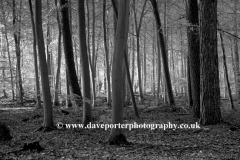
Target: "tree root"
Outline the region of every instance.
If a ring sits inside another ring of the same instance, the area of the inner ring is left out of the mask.
[[[46,127],[42,126],[40,127],[34,131],[33,132],[33,133],[38,132],[49,132],[55,130],[55,127]]]

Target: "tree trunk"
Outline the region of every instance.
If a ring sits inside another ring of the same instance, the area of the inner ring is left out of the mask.
[[[95,4],[94,0],[92,0],[92,15],[93,13],[92,18],[92,58],[91,56],[92,60],[91,65],[92,65],[91,69],[92,73],[92,98],[93,102],[92,106],[95,106],[95,101],[96,97],[95,86],[96,70],[96,60],[95,45]]]
[[[65,68],[66,72],[65,70],[66,74],[66,107],[69,108],[67,107],[72,107],[72,103],[71,100],[72,98],[71,97],[72,95],[70,91],[69,79],[68,74],[69,76],[67,69],[67,67]]]
[[[60,0],[61,12],[62,16],[61,20],[62,24],[63,40],[64,48],[65,58],[67,69],[68,78],[71,91],[74,97],[77,106],[81,106],[82,104],[82,97],[79,85],[75,67],[73,51],[72,38],[72,37],[70,30],[68,6],[67,8],[68,5],[66,5],[68,3],[67,0]],[[65,5],[67,6],[63,7]]]
[[[189,56],[188,54],[187,64],[188,70],[187,71],[187,75],[188,89],[188,105],[191,109],[193,105],[192,91],[191,84],[191,80],[190,67]]]
[[[50,14],[49,10],[50,12],[49,5],[49,0],[47,0],[47,27],[46,25],[47,29],[46,28],[47,32],[46,35],[47,36],[46,40],[46,44],[47,58],[48,74],[49,75],[50,87],[52,87],[52,78],[54,78],[50,75],[52,75],[51,70],[51,56],[49,47],[50,45],[51,40],[50,31],[50,24],[49,26],[50,21],[49,23],[50,18]]]
[[[152,79],[153,77],[152,86],[152,91],[154,99],[155,97],[155,43],[153,43],[152,46]],[[155,42],[155,37],[153,34],[153,38]]]
[[[213,1],[206,0],[202,0],[201,3],[200,14],[201,19],[200,28],[201,28],[200,33],[200,69],[201,67],[200,76],[200,88],[201,86],[200,93],[200,124],[207,125],[219,123],[222,120],[220,108],[220,95],[219,80],[218,61],[217,38],[217,0],[211,0]]]
[[[143,62],[144,62],[143,65],[144,63],[143,67],[143,71],[144,79],[142,80],[144,81],[143,85],[144,83],[143,88],[143,93],[146,94],[146,87],[147,79],[146,64],[146,56],[147,52],[146,45],[146,29],[145,27],[144,36],[144,44],[143,49],[144,47],[143,51],[144,49]]]
[[[83,94],[84,99],[83,104],[83,118],[82,122],[84,125],[85,126],[90,122],[91,122],[92,113],[91,112],[91,105],[89,100],[91,100],[91,94],[90,79],[89,66],[87,50],[86,39],[86,35],[85,26],[86,28],[85,21],[85,14],[84,1],[78,1],[78,27],[79,27],[78,31],[80,51],[81,63],[82,78]]]
[[[15,100],[14,83],[13,79],[13,75],[12,64],[10,53],[9,42],[7,34],[7,30],[6,29],[5,31],[5,37],[7,45],[7,48],[8,58],[10,70],[11,80],[12,95],[12,100]],[[6,27],[5,25],[5,30],[6,28]]]
[[[32,8],[32,4],[31,0],[27,0],[29,1],[29,5],[31,17],[32,28],[33,32],[33,44],[34,58],[34,62],[35,76],[36,96],[36,108],[42,108],[41,102],[40,87],[39,81],[38,66],[37,54],[36,41],[36,36],[35,27],[34,27],[35,25],[33,12]]]
[[[43,34],[42,25],[42,5],[41,1],[37,0],[35,0],[35,21],[36,21],[35,25],[36,35],[39,57],[41,74],[42,88],[43,97],[44,113],[44,118],[43,127],[46,128],[50,128],[54,126],[53,119],[52,110],[52,106],[50,89],[48,75],[48,70],[47,66],[46,59],[45,51]]]
[[[165,81],[167,89],[169,103],[174,106],[175,104],[175,102],[173,94],[171,80],[169,70],[168,64],[168,60],[166,51],[166,47],[165,45],[163,33],[160,19],[158,9],[156,0],[151,0],[151,1],[154,11],[155,18],[157,26],[158,34],[160,42],[162,59],[164,72],[165,77]]]
[[[187,5],[187,18],[190,24],[187,29],[188,43],[189,58],[190,79],[193,103],[193,108],[192,106],[193,112],[193,116],[197,118],[200,118],[200,49],[199,32],[198,7],[198,5],[197,0],[188,0]]]
[[[135,67],[135,36],[132,36],[132,84],[134,87],[134,81]],[[132,33],[134,30],[134,23],[132,23]]]
[[[6,46],[7,50],[8,57],[9,67],[11,77],[11,81],[12,95],[12,100],[16,99],[15,98],[14,88],[13,75],[12,63],[10,53],[10,46],[8,38],[8,29],[6,24],[6,20],[5,13],[3,9],[3,5],[1,0],[1,2],[2,16],[4,21],[3,26],[4,24],[4,30],[5,28],[4,33],[6,42],[7,48]],[[3,29],[2,32],[3,34]]]
[[[142,24],[142,20],[144,15],[144,12],[147,0],[144,1],[144,3],[140,17],[139,23],[137,25],[137,18],[136,13],[137,15],[135,8],[135,0],[133,1],[134,5],[133,4],[134,8],[134,15],[135,23],[135,27],[137,42],[137,59],[138,73],[139,89],[139,98],[142,103],[143,101],[142,85],[141,70],[140,54],[140,32]]]
[[[125,73],[123,70],[123,83],[127,82],[124,80],[127,80],[129,89],[130,91],[131,96],[133,104],[134,112],[136,117],[139,118],[138,110],[137,107],[134,94],[133,90],[133,86],[131,82],[130,73],[129,69],[128,58],[127,54],[128,50],[127,44],[126,43],[126,48],[124,52],[124,68],[122,69],[125,69]],[[117,12],[116,7],[114,7],[114,9],[115,17],[118,18],[118,10]],[[115,2],[113,1],[112,0],[113,6],[115,6]],[[123,88],[123,92],[125,91]],[[123,97],[123,101],[125,100]],[[126,73],[127,77],[125,75]],[[125,86],[125,85],[126,84],[122,85]],[[123,95],[125,95],[124,92]]]
[[[17,67],[17,72],[16,76],[17,75],[19,91],[20,102],[23,103],[23,96],[24,96],[22,84],[21,67],[21,57],[20,40],[20,35],[21,31],[20,27],[21,21],[21,13],[19,13],[19,16],[16,12],[16,8],[17,9],[15,0],[11,1],[13,2],[13,25],[15,29],[14,32],[14,37],[15,47],[17,60],[16,69]],[[23,2],[20,2],[20,10],[21,8],[21,3]]]
[[[157,36],[157,55],[158,59],[157,57],[158,61],[157,60],[158,65],[157,63],[158,70],[157,77],[158,75],[157,80],[157,102],[159,106],[160,102],[160,88],[161,74],[161,59],[160,46],[159,39]],[[153,33],[156,33],[156,30],[154,29],[155,32]],[[155,41],[152,42],[155,43]]]
[[[237,8],[238,2],[238,0],[234,0],[234,13],[233,18],[234,24],[233,28],[235,37],[234,38],[234,47],[235,63],[235,72],[236,78],[235,76],[236,90],[236,95],[237,99],[240,99],[240,74],[239,61],[238,44],[238,18],[237,14],[238,6]]]
[[[226,62],[225,49],[223,41],[223,37],[221,32],[219,32],[221,43],[222,50],[223,56],[223,62],[224,74],[226,81],[228,93],[229,94],[229,98],[231,105],[231,109],[235,109],[234,107],[231,91],[231,87],[229,82],[228,73],[227,66]]]
[[[109,52],[107,43],[106,28],[106,21],[105,17],[106,7],[106,0],[103,0],[103,24],[104,40],[105,56],[105,60],[106,72],[107,88],[107,103],[109,107],[111,104],[111,95],[110,76],[109,61]]]
[[[57,106],[59,105],[59,95],[58,97],[59,91],[59,81],[60,77],[61,61],[62,54],[61,51],[61,40],[62,34],[60,20],[59,16],[59,12],[58,7],[57,10],[57,16],[58,28],[59,32],[58,37],[58,55],[57,68],[56,77],[55,88],[54,101],[54,105]],[[57,0],[55,0],[55,6],[57,7]]]
[[[123,108],[122,95],[123,95],[122,91],[123,77],[122,79],[123,74],[122,73],[123,57],[124,51],[126,47],[128,34],[129,20],[129,1],[127,0],[122,0],[120,1],[119,2],[119,13],[117,26],[115,42],[113,60],[112,67],[112,92],[113,104],[112,102],[113,107],[112,114],[112,124],[123,124]],[[119,142],[126,142],[126,138],[123,134],[122,128],[119,126],[115,127],[117,128],[112,128],[111,131],[109,140],[110,144],[116,144]]]

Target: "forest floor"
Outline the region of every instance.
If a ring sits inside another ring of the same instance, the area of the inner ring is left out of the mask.
[[[239,119],[233,117],[240,117],[239,111],[229,111],[228,100],[221,100],[221,104],[224,120],[234,124],[223,123],[216,125],[200,126],[200,129],[157,129],[153,130],[149,129],[124,129],[124,133],[130,143],[127,145],[108,145],[108,138],[110,134],[110,129],[58,129],[48,132],[32,132],[40,127],[43,121],[43,110],[40,109],[36,110],[33,104],[25,104],[25,106],[12,102],[4,101],[0,104],[0,122],[5,123],[10,130],[12,138],[10,141],[0,142],[0,159],[11,159],[34,160],[39,159],[54,160],[90,159],[128,160],[132,159],[139,160],[143,159],[168,160],[186,160],[190,159],[197,160],[206,160],[210,159],[223,160],[240,160],[240,128],[237,127],[237,122],[240,123]],[[139,109],[140,119],[136,119],[132,107],[125,108],[124,113],[124,123],[136,123],[141,124],[145,123],[168,124],[196,124],[196,120],[192,119],[191,111],[187,105],[187,100],[183,98],[177,98],[176,103],[178,108],[174,113],[169,109],[170,107],[164,104],[157,105],[153,102],[143,105],[138,105]],[[60,122],[70,124],[81,123],[82,117],[82,109],[73,107],[66,109],[70,114],[66,115],[60,112],[59,107],[54,107],[53,111],[55,123]],[[98,124],[104,124],[111,123],[111,109],[103,105],[96,107],[93,111],[93,123]],[[43,149],[38,151],[27,147],[32,142],[38,142]],[[239,106],[237,101],[235,106]]]

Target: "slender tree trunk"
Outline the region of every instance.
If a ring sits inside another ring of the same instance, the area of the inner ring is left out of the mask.
[[[68,74],[69,76],[67,69],[67,67],[65,68],[66,72],[65,70],[66,74],[66,107],[72,107],[72,103],[71,98],[72,100],[72,95],[70,90],[69,79]]]
[[[132,83],[134,86],[134,81],[135,67],[135,38],[136,37],[132,36]],[[132,33],[134,30],[134,23],[132,23]]]
[[[224,75],[226,79],[227,86],[229,97],[229,98],[231,105],[231,109],[235,109],[234,107],[231,91],[231,87],[229,82],[228,73],[227,66],[226,62],[225,49],[223,41],[223,37],[221,32],[219,32],[221,43],[222,50],[223,56],[223,63],[224,71]]]
[[[54,126],[52,110],[51,94],[50,91],[48,75],[48,70],[46,60],[45,50],[43,34],[42,25],[42,5],[41,1],[37,0],[35,0],[35,21],[36,21],[35,25],[36,35],[39,57],[41,74],[42,88],[43,97],[44,113],[44,118],[43,127],[46,128],[50,128]]]
[[[184,64],[184,60],[183,45],[183,38],[182,29],[182,25],[180,25],[180,30],[179,28],[180,32],[180,45],[181,59],[181,79],[185,78],[184,77],[184,68],[185,70]],[[181,84],[181,89],[180,87],[181,91],[182,97],[184,94],[184,88]]]
[[[34,58],[34,62],[35,74],[35,78],[36,94],[36,108],[42,108],[41,103],[40,87],[39,81],[38,66],[37,54],[36,41],[36,36],[35,27],[34,27],[35,25],[33,12],[32,8],[32,4],[31,0],[27,0],[29,1],[29,5],[31,17],[32,28],[33,32],[33,44]]]
[[[21,67],[21,58],[20,41],[20,35],[21,31],[20,27],[21,21],[21,13],[19,13],[19,16],[16,12],[17,8],[16,6],[16,2],[15,0],[11,1],[13,2],[13,25],[15,29],[14,34],[15,49],[16,51],[17,62],[16,66],[17,70],[17,75],[19,91],[20,102],[23,103],[23,96],[24,96],[22,84]],[[20,9],[21,7],[22,1],[21,3],[20,1]]]
[[[122,79],[123,74],[122,73],[123,57],[124,51],[126,47],[128,34],[129,20],[129,1],[127,0],[122,0],[120,1],[119,2],[119,13],[117,27],[116,34],[114,51],[112,69],[112,89],[113,101],[112,120],[112,124],[123,124],[123,108],[122,95],[123,95],[122,91],[123,77]],[[112,128],[111,131],[109,140],[110,144],[116,144],[119,142],[126,142],[126,138],[123,134],[123,132],[120,126],[115,127],[117,128]]]
[[[133,106],[135,114],[136,117],[139,118],[138,110],[137,107],[134,94],[133,89],[133,87],[131,81],[129,68],[128,59],[127,53],[128,51],[127,43],[126,45],[126,48],[124,52],[124,60],[123,58],[124,64],[125,72],[123,70],[123,83],[125,83],[125,80],[127,80],[129,89],[130,91],[131,96],[133,104]],[[118,10],[117,12],[116,7],[114,7],[114,9],[115,17],[118,18]],[[113,6],[115,6],[115,2],[113,1],[112,0]],[[126,73],[127,77],[126,79],[124,73],[125,75]],[[125,95],[124,93],[122,94]],[[123,101],[125,100],[124,98]],[[122,91],[124,92],[124,90]]]
[[[52,78],[54,78],[50,75],[52,75],[51,70],[51,56],[49,47],[50,45],[51,40],[50,31],[50,27],[49,22],[50,24],[49,19],[50,21],[50,16],[49,9],[50,11],[49,6],[49,0],[47,0],[47,31],[46,35],[47,33],[46,43],[47,59],[48,73],[49,75],[50,87],[52,87]]]
[[[147,0],[144,1],[144,3],[140,17],[140,19],[139,23],[137,23],[137,19],[135,5],[135,0],[132,2],[134,3],[133,7],[134,11],[135,27],[136,34],[137,44],[137,59],[138,73],[139,89],[139,97],[141,102],[143,102],[142,84],[141,71],[140,53],[140,33],[142,24],[142,20],[144,15],[144,12]]]
[[[4,32],[4,33],[5,38],[6,42],[7,47],[6,45],[8,57],[9,67],[11,78],[11,82],[12,96],[12,100],[16,99],[15,98],[14,87],[13,76],[12,63],[10,55],[10,48],[9,48],[10,46],[8,38],[8,34],[6,33],[8,33],[8,29],[6,23],[6,21],[5,12],[3,8],[4,6],[3,7],[3,3],[1,0],[0,4],[1,2],[2,16],[2,17],[4,21],[3,26],[4,24],[4,31],[2,29],[2,33]]]
[[[189,56],[188,54],[187,65],[188,68],[187,73],[187,78],[188,82],[187,80],[188,84],[188,106],[191,107],[193,106],[192,89],[191,86],[191,80],[190,67],[190,63]]]
[[[147,79],[146,64],[146,53],[147,55],[146,51],[147,53],[146,44],[146,30],[145,28],[144,35],[144,51],[143,55],[144,53],[143,60],[144,63],[142,64],[144,64],[143,69],[144,73],[143,71],[144,78],[143,81],[144,79],[143,92],[145,95],[146,93],[146,87]]]
[[[96,71],[96,60],[95,45],[95,4],[94,0],[92,0],[92,15],[93,13],[92,18],[92,58],[91,56],[92,60],[92,64],[91,62],[92,68],[91,66],[92,76],[92,98],[93,102],[92,106],[95,106],[95,102],[96,96],[95,87]]]
[[[85,21],[85,14],[84,1],[79,1],[77,2],[78,6],[78,31],[80,51],[81,63],[82,72],[83,94],[84,99],[83,104],[83,118],[82,122],[84,125],[85,127],[90,121],[91,123],[91,116],[92,118],[90,99],[91,101],[91,94],[90,79],[89,66],[87,50],[86,39],[86,35],[85,26],[86,28]]]
[[[91,1],[87,0],[86,0],[86,4],[87,18],[87,42],[88,56],[88,60],[90,64],[90,68],[92,72],[91,54],[90,49],[90,17],[89,6],[89,2]]]
[[[152,45],[152,76],[153,80],[152,85],[152,92],[155,99],[155,43],[154,43]],[[155,36],[153,36],[154,41],[155,42]]]
[[[164,25],[163,29],[164,27],[164,33],[163,31],[164,35],[166,50],[166,54],[167,52],[166,57],[167,57],[166,59],[168,60],[168,31],[167,24],[168,26],[167,22],[168,24],[167,19],[167,0],[165,0],[164,3]],[[167,86],[166,86],[167,84],[164,78],[164,102],[167,103]]]
[[[237,8],[238,2],[238,0],[234,0],[234,16],[233,14],[234,27],[233,25],[234,34],[236,37],[234,39],[234,47],[235,63],[235,72],[236,78],[235,76],[236,82],[236,95],[237,99],[240,99],[240,74],[239,61],[238,44],[238,37],[237,39],[238,33],[238,18],[237,14],[238,6]]]
[[[192,94],[193,104],[193,108],[192,106],[193,112],[193,116],[197,118],[200,118],[200,47],[199,32],[198,5],[197,0],[188,0],[187,5],[187,18],[190,24],[187,29],[188,43],[189,58],[190,80]]]
[[[107,104],[110,105],[111,105],[111,95],[110,76],[109,61],[109,52],[107,43],[106,28],[106,21],[105,17],[106,7],[106,0],[103,0],[103,24],[104,40],[105,56],[105,60],[106,72],[107,88]]]
[[[157,57],[158,61],[157,60],[158,65],[157,63],[158,70],[157,77],[158,75],[157,80],[157,102],[159,106],[160,102],[160,88],[161,74],[161,57],[160,53],[161,55],[160,50],[160,46],[159,39],[157,36],[157,55],[158,59]],[[156,33],[156,30],[154,29],[155,32],[153,33]],[[155,43],[154,41],[153,43]]]
[[[168,60],[166,51],[166,47],[165,45],[163,33],[161,23],[157,6],[157,4],[156,0],[151,0],[151,1],[154,11],[155,18],[157,26],[158,34],[160,42],[162,57],[163,64],[163,68],[165,76],[165,80],[167,89],[169,103],[174,106],[175,104],[175,102],[173,94],[171,80],[169,70],[168,64]]]
[[[13,76],[12,63],[10,53],[9,42],[7,34],[7,30],[5,30],[5,37],[7,45],[7,48],[8,58],[10,70],[11,80],[12,95],[12,100],[15,100],[14,83],[13,80]],[[6,26],[5,27],[6,29]]]
[[[82,105],[82,97],[79,85],[75,67],[73,51],[72,37],[71,32],[70,30],[68,5],[66,7],[62,7],[68,3],[66,0],[60,0],[61,12],[62,16],[61,20],[62,24],[63,40],[64,48],[65,58],[67,69],[68,77],[70,88],[76,102],[77,107]]]
[[[200,61],[201,68],[200,75],[200,85],[201,89],[200,96],[200,123],[204,125],[220,123],[222,119],[220,107],[220,95],[219,80],[218,61],[217,38],[217,0],[211,0],[213,1],[206,0],[202,0],[201,3],[200,13],[201,20],[200,26],[201,30],[200,31]]]
[[[62,34],[60,20],[59,16],[59,12],[58,7],[57,10],[57,16],[58,28],[59,32],[58,37],[58,53],[57,68],[56,77],[55,88],[54,101],[54,105],[57,106],[59,105],[59,95],[58,97],[59,91],[59,83],[60,77],[61,61],[62,54],[61,51],[61,40]],[[57,7],[57,0],[55,0],[55,6]]]

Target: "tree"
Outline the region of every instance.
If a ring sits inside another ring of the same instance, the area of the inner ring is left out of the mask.
[[[39,59],[40,63],[41,78],[42,86],[43,101],[44,109],[44,121],[42,127],[38,129],[40,130],[43,129],[43,130],[47,130],[53,127],[54,126],[53,119],[52,110],[52,106],[50,90],[48,75],[48,70],[46,60],[45,50],[43,34],[42,25],[42,1],[40,0],[35,0],[35,22],[36,20],[35,26],[37,42]]]
[[[217,37],[217,0],[211,0],[213,1],[206,0],[202,0],[200,6],[200,15],[201,19],[200,24],[200,66],[201,70],[200,71],[200,88],[201,86],[200,93],[200,123],[204,125],[220,123],[222,119],[220,108],[220,94],[219,81],[218,60]]]
[[[130,93],[133,105],[134,111],[136,117],[139,118],[139,116],[137,106],[135,99],[134,92],[133,93],[133,88],[130,75],[128,60],[127,51],[128,53],[128,48],[127,44],[126,44],[124,52],[123,60],[124,62],[123,73],[122,71],[123,76],[122,79],[123,77],[122,93],[123,91],[122,101],[125,101],[125,80],[127,80]],[[113,0],[112,1],[112,5],[114,6],[113,8],[116,19],[118,18],[118,13],[116,5],[116,2]]]
[[[0,1],[1,9],[1,11],[2,15],[1,20],[4,26],[4,30],[1,31],[4,32],[4,36],[6,41],[6,46],[8,57],[9,67],[11,79],[11,83],[12,95],[12,100],[15,100],[14,84],[13,75],[13,71],[12,62],[10,54],[10,45],[8,35],[7,21],[7,17],[9,16],[6,16],[4,8],[3,1]]]
[[[91,63],[92,79],[92,92],[93,104],[91,105],[95,106],[95,100],[96,96],[95,87],[96,69],[96,55],[97,57],[95,47],[96,47],[95,44],[95,18],[96,14],[95,16],[95,4],[94,0],[92,0],[92,15],[93,13],[92,18],[92,59],[90,65]]]
[[[112,103],[113,107],[112,112],[112,124],[122,124],[123,122],[123,97],[122,88],[123,80],[122,76],[123,76],[122,72],[123,72],[122,68],[123,64],[123,56],[126,45],[128,35],[129,19],[129,1],[127,0],[121,0],[120,2],[119,0],[117,28],[116,33],[114,51],[112,67],[112,97],[113,101]],[[127,141],[120,126],[116,126],[116,128],[112,128],[111,131],[109,139],[110,144],[115,144]]]
[[[103,0],[103,28],[104,40],[105,56],[105,61],[106,71],[107,87],[107,102],[109,106],[111,103],[111,96],[110,75],[109,60],[109,50],[107,45],[106,24],[105,11],[106,13],[106,0]]]
[[[61,60],[62,55],[61,50],[61,40],[62,34],[60,20],[59,16],[59,12],[58,7],[57,10],[57,16],[58,28],[59,32],[58,37],[58,57],[57,66],[56,79],[55,88],[54,101],[54,105],[58,106],[59,104],[59,100],[58,96],[59,92],[58,89],[59,91],[59,82],[60,76]],[[57,0],[55,0],[55,6],[57,7]]]
[[[46,31],[47,29],[46,33],[47,31],[46,36],[47,36],[46,39],[46,48],[47,60],[48,70],[50,85],[51,88],[52,86],[52,78],[51,74],[52,76],[51,71],[52,73],[51,68],[51,56],[50,52],[51,54],[50,47],[51,40],[50,25],[50,12],[49,14],[50,9],[49,7],[50,3],[49,0],[47,0],[47,22]]]
[[[83,99],[84,97],[83,106],[83,121],[82,123],[86,126],[90,121],[91,123],[91,105],[89,100],[91,100],[91,94],[90,79],[89,66],[87,50],[86,37],[86,33],[85,26],[86,28],[85,21],[85,13],[84,2],[86,1],[78,1],[78,24],[79,29],[78,30],[79,39],[80,51],[81,61],[82,73]]]
[[[219,33],[221,44],[222,51],[223,55],[222,57],[223,61],[224,75],[226,80],[226,84],[224,84],[228,87],[226,87],[228,91],[230,103],[231,103],[231,109],[235,109],[234,106],[232,96],[231,89],[229,81],[228,71],[226,61],[225,49],[224,45],[223,40],[222,32],[219,32]]]
[[[235,77],[236,91],[236,95],[239,100],[240,96],[240,72],[239,61],[238,44],[238,25],[237,10],[238,0],[234,0],[234,11],[233,18],[234,24],[233,28],[234,32],[234,48],[235,64]]]
[[[67,69],[68,78],[70,86],[71,92],[73,93],[75,101],[77,106],[81,106],[82,104],[82,97],[79,85],[75,67],[73,52],[72,36],[70,30],[68,6],[68,4],[67,0],[60,0],[61,12],[61,20],[62,26],[63,40],[64,48],[65,58]]]
[[[189,60],[190,68],[189,66],[190,72],[190,78],[191,90],[193,102],[193,116],[197,118],[200,118],[200,49],[199,32],[199,28],[198,9],[198,4],[197,0],[188,0],[186,10],[187,8],[187,19],[189,23],[189,25],[187,29],[188,43],[188,52]]]
[[[15,0],[12,1],[13,5],[13,27],[15,28],[14,31],[14,35],[15,49],[17,60],[17,76],[18,80],[19,94],[20,100],[22,104],[23,102],[23,88],[22,84],[21,67],[21,51],[20,47],[21,29],[21,13],[22,1],[20,1],[20,13],[17,14],[16,11],[17,11],[16,2]]]
[[[142,11],[140,17],[139,23],[137,23],[137,14],[136,14],[137,12],[135,6],[135,0],[132,2],[134,3],[133,6],[134,14],[135,24],[135,28],[137,43],[137,58],[138,74],[139,90],[139,95],[140,101],[143,101],[142,85],[141,70],[140,53],[140,33],[142,25],[142,21],[144,14],[144,12],[147,0],[145,0],[143,6]]]
[[[34,64],[35,74],[35,78],[36,94],[36,108],[42,108],[41,103],[40,88],[39,80],[38,67],[37,51],[36,44],[36,36],[35,27],[34,27],[35,25],[33,12],[32,8],[32,4],[31,0],[28,0],[29,4],[30,13],[31,17],[32,28],[33,32],[33,43],[34,59]]]
[[[163,66],[164,73],[165,77],[165,81],[167,89],[169,103],[174,106],[175,104],[175,102],[173,94],[171,80],[169,71],[168,62],[167,56],[165,43],[164,40],[163,32],[162,28],[159,14],[156,0],[151,0],[151,1],[153,8],[154,13],[157,27],[159,40],[160,42],[161,51]]]

